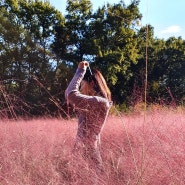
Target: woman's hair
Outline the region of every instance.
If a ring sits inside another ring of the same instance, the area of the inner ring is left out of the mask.
[[[91,75],[91,71],[87,69],[87,70],[84,76],[83,80],[87,81],[89,83],[94,82],[94,88],[93,88],[95,92],[95,95],[103,97],[109,100],[110,102],[111,100],[111,93],[103,76],[100,72],[101,71],[99,71],[95,69],[92,70],[92,74]]]

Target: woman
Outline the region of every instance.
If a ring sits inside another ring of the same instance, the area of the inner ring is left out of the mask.
[[[100,139],[100,134],[102,130],[103,126],[108,114],[110,108],[112,104],[110,91],[106,84],[105,80],[101,74],[98,70],[94,70],[92,75],[88,69],[89,64],[86,60],[79,63],[79,64],[75,74],[68,87],[65,92],[66,99],[75,109],[78,113],[78,128],[75,146],[74,149],[77,150],[83,149],[83,155],[94,163],[100,170],[102,167],[102,161],[99,149]]]

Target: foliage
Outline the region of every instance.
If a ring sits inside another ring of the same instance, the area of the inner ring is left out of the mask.
[[[33,0],[0,0],[0,69],[1,73],[0,110],[10,112],[9,108],[10,104],[14,105],[12,110],[18,114],[27,116],[48,114],[53,115],[58,114],[66,115],[64,92],[77,67],[78,62],[82,60],[88,60],[92,68],[96,68],[100,70],[105,77],[112,92],[112,96],[115,104],[122,105],[128,107],[144,101],[145,87],[145,81],[147,78],[147,103],[152,103],[167,104],[175,106],[179,104],[184,104],[185,85],[185,78],[184,74],[185,66],[185,42],[181,37],[177,38],[172,37],[166,40],[154,38],[154,29],[152,25],[138,26],[142,17],[139,11],[139,0],[134,0],[128,6],[122,1],[116,4],[106,4],[94,11],[90,0],[68,0],[67,3],[65,16],[54,7],[50,5],[49,1]],[[5,94],[9,99],[10,103],[4,102]],[[146,66],[146,48],[147,50],[147,69]]]

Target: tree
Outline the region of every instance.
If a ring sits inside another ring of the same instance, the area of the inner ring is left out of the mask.
[[[23,94],[24,94],[25,87],[28,77],[29,68],[28,63],[28,54],[31,49],[29,48],[34,48],[34,43],[30,39],[27,33],[19,23],[15,14],[8,11],[6,6],[1,8],[0,17],[0,46],[1,50],[0,55],[0,59],[1,81],[1,87],[0,98],[1,100],[0,105],[1,109],[6,109],[12,112],[11,114],[19,108],[22,110],[21,106],[24,100]],[[12,103],[12,106],[9,104]]]
[[[89,24],[91,20],[92,6],[90,0],[68,0],[67,3],[67,8],[66,6],[67,13],[65,17],[66,19],[66,25],[69,39],[67,44],[68,52],[67,57],[69,61],[76,65],[76,62],[86,59],[89,54],[91,45],[91,32],[89,28]]]
[[[165,104],[173,103],[177,104],[183,97],[185,90],[184,85],[184,73],[182,72],[184,68],[184,42],[181,37],[177,39],[172,37],[165,41],[165,40],[154,38],[154,33],[152,25],[148,25],[148,33],[147,31],[147,27],[143,27],[139,30],[138,35],[139,40],[138,41],[138,45],[140,56],[139,60],[137,65],[133,65],[132,68],[134,75],[131,82],[130,88],[132,89],[133,95],[130,101],[136,103],[139,101],[144,101],[144,95],[146,74],[146,66],[147,68],[147,75],[148,79],[147,88],[147,99],[148,103],[155,103],[153,102]],[[147,53],[147,67],[146,64],[146,55]],[[146,53],[146,46],[148,52]]]
[[[160,97],[165,103],[169,103],[178,104],[183,98],[185,92],[185,88],[184,84],[185,80],[184,69],[185,71],[185,65],[184,60],[185,62],[185,56],[184,52],[185,48],[185,41],[183,41],[181,37],[177,38],[171,37],[165,41],[165,47],[161,48],[161,49],[158,53],[158,58],[156,58],[155,63],[156,64],[152,72],[156,79],[159,83],[158,89]]]
[[[48,2],[44,3],[41,1],[16,1],[6,0],[0,4],[4,7],[1,16],[1,43],[0,48],[1,46],[0,62],[2,63],[1,67],[3,80],[10,85],[6,85],[8,91],[10,94],[10,87],[13,91],[12,92],[18,99],[20,98],[26,104],[28,103],[34,106],[38,104],[42,105],[49,101],[48,100],[50,95],[45,91],[48,89],[52,90],[56,75],[55,66],[53,63],[55,58],[50,48],[51,43],[52,44],[55,31],[56,27],[63,24],[63,19],[61,14],[52,7],[50,5]],[[44,89],[33,79],[38,79],[44,85],[45,89]]]
[[[132,1],[131,5],[126,6],[122,1],[120,3],[112,5],[108,4],[98,9],[98,11],[94,13],[93,18],[94,18],[91,24],[91,30],[94,30],[93,38],[94,48],[96,48],[95,53],[95,64],[104,74],[110,85],[116,102],[123,103],[128,95],[129,92],[125,88],[133,74],[130,70],[130,66],[137,63],[138,53],[137,46],[136,27],[138,22],[141,18],[141,14],[139,12],[138,5],[139,1]]]
[[[145,25],[147,26],[143,26],[138,30],[137,35],[137,45],[139,56],[138,54],[138,59],[137,64],[131,64],[131,69],[130,69],[133,73],[133,75],[130,81],[129,87],[131,94],[129,101],[131,105],[137,104],[139,102],[143,102],[145,98],[144,96],[145,94],[145,89],[146,81],[148,78],[147,87],[147,93],[149,86],[149,82],[150,84],[152,80],[151,75],[151,73],[153,70],[154,63],[157,52],[157,48],[160,46],[156,41],[155,43],[154,34],[154,28],[150,25]],[[148,96],[150,94],[149,93],[146,95]]]

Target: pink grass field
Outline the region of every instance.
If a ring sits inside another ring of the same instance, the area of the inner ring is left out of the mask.
[[[14,121],[6,120],[0,121],[0,185],[87,185],[93,184],[95,177],[96,176],[96,184],[105,185],[133,185],[137,184],[150,185],[185,185],[185,111],[169,110],[158,110],[148,112],[145,114],[136,114],[117,116],[109,116],[102,133],[101,152],[103,160],[104,173],[97,176],[94,170],[89,167],[87,162],[82,157],[76,158],[72,155],[72,151],[77,128],[77,121],[74,119],[70,120],[56,119],[43,119],[24,121],[25,120]]]

